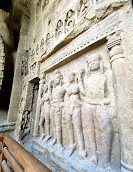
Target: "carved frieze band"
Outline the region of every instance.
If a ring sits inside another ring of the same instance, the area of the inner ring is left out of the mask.
[[[93,27],[85,32],[74,40],[68,45],[46,60],[41,65],[41,71],[46,72],[63,61],[70,58],[70,57],[84,49],[97,42],[107,37],[115,32],[119,31],[121,27],[121,22],[116,14],[114,14],[112,15],[103,21],[97,24]],[[114,41],[109,43],[108,46],[109,47],[111,47],[111,44],[117,44],[120,42],[120,38],[119,38]]]

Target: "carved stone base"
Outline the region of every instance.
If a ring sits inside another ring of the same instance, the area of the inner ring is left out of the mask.
[[[50,142],[50,141],[46,143],[40,142],[39,137],[38,139],[34,139],[33,142],[32,146],[33,154],[36,157],[49,168],[54,172],[54,171],[67,172],[101,172],[105,172],[105,169],[101,168],[97,165],[94,164],[87,159],[82,160],[78,158],[78,152],[75,151],[70,157],[68,156],[69,150],[65,149],[63,152],[59,152],[56,144],[53,147],[49,146]],[[112,169],[111,172],[115,172],[117,171],[116,169]]]

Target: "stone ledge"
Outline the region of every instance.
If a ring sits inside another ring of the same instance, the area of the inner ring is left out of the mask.
[[[72,156],[68,157],[67,155],[67,151],[69,150],[66,149],[62,152],[57,151],[56,145],[52,146],[53,147],[49,146],[49,142],[45,143],[41,143],[39,139],[35,139],[34,138],[32,147],[33,155],[35,156],[43,163],[50,168],[53,172],[55,169],[59,169],[60,172],[77,172],[81,171],[88,172],[86,171],[93,172],[103,172],[106,170],[104,169],[99,167],[94,164],[87,159],[82,160],[77,157],[78,152],[74,152]]]
[[[15,129],[15,124],[17,123],[13,122],[12,123],[8,123],[0,124],[0,132],[10,131]]]

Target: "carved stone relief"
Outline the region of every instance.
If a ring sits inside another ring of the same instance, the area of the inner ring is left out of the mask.
[[[21,100],[19,106],[19,113],[17,121],[18,121],[17,124],[16,131],[14,132],[18,132],[18,134],[17,136],[19,140],[23,140],[26,135],[30,135],[28,136],[33,137],[33,133],[34,127],[35,116],[37,100],[38,88],[38,84],[28,83],[24,83],[22,87]]]
[[[81,96],[84,101],[84,108],[86,108],[86,122],[90,124],[89,126],[88,124],[88,133],[90,133],[88,139],[89,139],[90,147],[92,152],[92,156],[91,161],[97,164],[98,161],[97,154],[99,152],[102,154],[103,158],[103,163],[105,168],[110,168],[110,164],[111,160],[110,161],[111,146],[112,142],[113,130],[110,111],[109,107],[110,107],[113,96],[110,94],[113,94],[111,89],[109,88],[113,85],[109,85],[110,76],[108,76],[104,73],[102,61],[100,54],[94,54],[92,55],[86,59],[88,64],[88,69],[89,73],[90,73],[88,77],[86,77],[83,85],[83,71],[80,75],[80,79],[79,77],[81,90]],[[101,146],[101,150],[97,150],[98,146],[97,144],[96,137],[95,139],[97,133],[96,132],[95,134],[97,126],[99,130],[100,128]]]
[[[47,47],[49,43],[50,45],[51,38],[50,33],[47,33],[46,38],[46,43]]]
[[[64,32],[63,21],[61,20],[60,19],[57,23],[55,31],[55,36],[58,37]]]
[[[41,40],[40,49],[40,57],[44,56],[42,55],[46,53],[45,46],[46,46],[45,43],[44,39]]]
[[[44,87],[44,91],[43,95],[41,99],[42,108],[41,108],[40,123],[40,130],[41,140],[45,139],[44,140],[44,142],[47,142],[50,138],[51,137],[50,134],[50,109],[51,105],[50,107],[51,93],[51,86],[47,84],[45,84]]]
[[[41,0],[39,0],[36,6],[36,18],[37,20],[41,12]]]
[[[75,13],[72,9],[68,11],[66,15],[65,24],[65,32],[67,32],[71,30],[74,26],[75,22]]]
[[[79,8],[77,12],[77,20],[81,19],[81,18],[85,17],[85,16],[88,11],[88,9],[89,11],[91,7],[92,9],[93,0],[80,0],[80,3]]]
[[[21,74],[22,76],[26,76],[28,73],[28,58],[24,56],[23,56],[21,70]]]
[[[74,36],[75,27],[78,33],[78,26],[82,25],[85,20],[87,26],[90,21],[87,17],[89,11],[94,10],[95,5],[103,1],[89,0],[81,0],[78,4],[78,8],[75,8],[75,4],[66,8],[67,10],[62,10],[62,17],[58,16],[54,21],[51,15],[47,17],[47,29],[42,36],[36,38],[31,49],[28,53],[29,65],[29,74],[27,78],[30,82],[36,79],[39,80],[39,90],[37,98],[37,106],[34,112],[35,121],[34,122],[34,135],[35,137],[34,144],[43,150],[47,154],[51,155],[52,163],[56,163],[69,167],[66,171],[92,171],[105,171],[109,172],[120,171],[120,164],[125,171],[125,169],[132,170],[132,166],[126,158],[127,153],[132,160],[132,157],[129,150],[131,142],[127,143],[128,138],[125,131],[127,129],[131,131],[123,118],[129,116],[126,109],[128,106],[128,96],[124,98],[126,94],[126,71],[126,65],[124,53],[121,43],[121,38],[120,33],[124,25],[121,19],[123,12],[117,10],[102,21],[94,25],[89,29],[79,31],[79,37]],[[23,121],[28,121],[28,112],[23,110],[26,115],[22,115],[22,124],[21,128],[25,131],[29,123]],[[49,2],[45,0],[38,2],[37,7],[44,10]],[[120,147],[119,139],[124,142]],[[67,35],[69,39],[65,40]]]
[[[43,3],[42,9],[45,10],[45,7],[48,5],[49,1],[50,0],[44,0]]]
[[[67,75],[62,73],[60,70],[55,70],[53,74],[49,74],[49,77],[47,75],[44,78],[42,86],[42,95],[39,100],[40,108],[40,115],[39,119],[38,126],[40,126],[40,134],[41,146],[48,142],[49,147],[54,146],[58,148],[58,152],[67,152],[67,157],[75,156],[75,153],[78,152],[78,156],[81,160],[85,159],[97,165],[98,167],[101,162],[103,168],[107,170],[111,170],[111,159],[112,141],[114,134],[114,125],[112,120],[116,114],[114,100],[114,94],[112,78],[112,73],[109,67],[106,71],[105,69],[102,55],[99,53],[93,53],[90,55],[86,55],[83,59],[85,66],[81,65],[85,70],[80,67],[81,71],[72,72]],[[68,131],[67,140],[65,144],[63,140],[64,138],[62,134],[64,129],[65,124]],[[64,116],[66,122],[63,126]],[[52,78],[52,81],[46,78]]]
[[[82,103],[80,99],[80,89],[78,84],[76,80],[77,80],[76,75],[75,73],[72,73],[68,76],[69,80],[69,86],[67,88],[67,92],[68,98],[69,96],[68,102],[66,106],[66,117],[68,122],[67,122],[69,126],[68,125],[69,131],[69,135],[70,142],[69,146],[70,150],[69,155],[70,157],[72,153],[73,153],[76,148],[74,134],[75,133],[77,137],[77,139],[79,150],[79,154],[81,158],[82,158],[86,157],[86,153],[84,145],[83,131],[82,126],[81,115],[81,111]]]

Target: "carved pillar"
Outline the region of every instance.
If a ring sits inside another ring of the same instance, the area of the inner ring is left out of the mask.
[[[42,74],[40,77],[39,87],[38,96],[37,103],[36,114],[35,118],[34,131],[34,135],[33,133],[34,137],[37,137],[39,133],[38,134],[39,130],[39,122],[41,111],[41,100],[43,92],[45,81],[44,77],[45,79],[45,75]]]
[[[0,89],[1,91],[2,82],[4,77],[4,73],[5,59],[5,55],[4,48],[4,44],[2,36],[0,36]]]
[[[23,15],[22,19],[22,23],[20,33],[19,43],[17,52],[17,56],[15,66],[16,64],[15,68],[13,84],[11,96],[10,100],[10,104],[8,114],[8,122],[15,122],[17,119],[18,112],[20,99],[21,97],[21,92],[24,76],[21,76],[21,71],[22,57],[25,56],[25,51],[26,39],[25,39],[27,35],[28,31],[29,21],[29,17],[28,17],[25,15]]]
[[[112,67],[113,79],[115,93],[115,97],[117,109],[118,117],[118,123],[120,139],[121,151],[121,171],[124,172],[128,171],[133,170],[133,147],[131,146],[133,143],[133,134],[130,127],[131,126],[130,123],[132,123],[131,121],[133,118],[130,112],[129,104],[128,89],[127,85],[128,83],[127,76],[126,72],[127,72],[126,68],[126,64],[125,57],[123,53],[123,50],[120,44],[121,40],[120,35],[120,31],[116,31],[118,32],[113,33],[107,37],[107,46],[109,50],[110,62]]]

